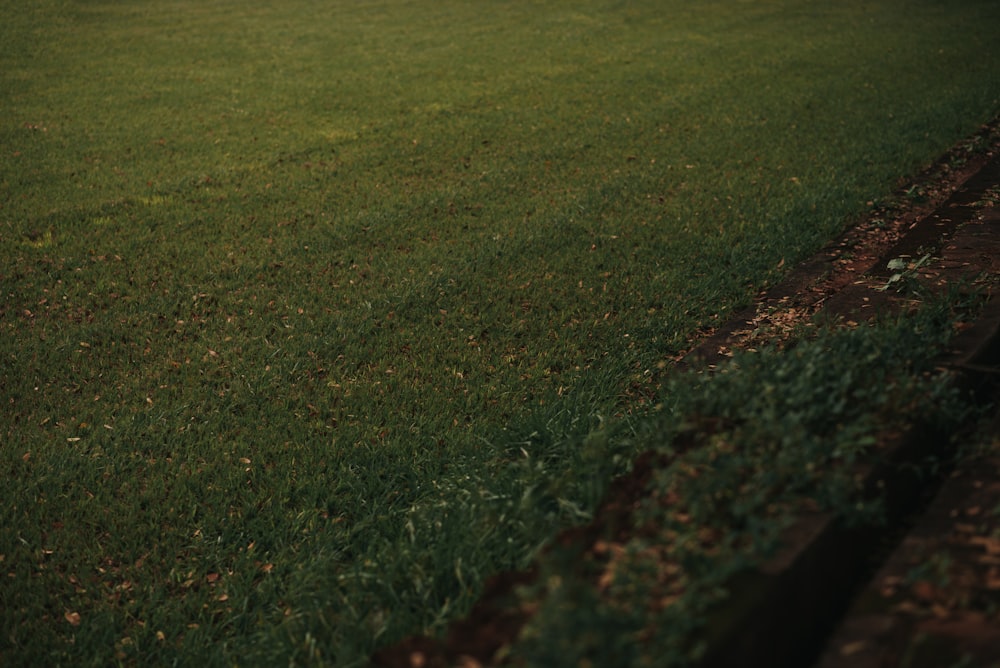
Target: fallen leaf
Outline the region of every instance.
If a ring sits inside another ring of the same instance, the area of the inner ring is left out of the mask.
[[[906,600],[896,605],[893,609],[894,613],[913,614],[920,614],[924,611],[921,607],[910,601]]]
[[[1000,538],[981,536],[976,536],[969,538],[968,544],[982,547],[989,555],[1000,555]]]
[[[912,592],[917,598],[925,601],[929,601],[935,599],[936,589],[931,583],[924,580],[921,580],[914,583],[912,587]]]
[[[68,622],[73,626],[79,626],[81,622],[81,615],[77,612],[67,612],[64,616],[67,622]]]
[[[933,614],[940,619],[948,619],[951,615],[951,611],[947,608],[939,604],[934,604],[931,609]]]
[[[866,648],[867,644],[865,641],[854,641],[856,642],[845,643],[839,650],[840,654],[845,657],[852,656],[862,651]]]

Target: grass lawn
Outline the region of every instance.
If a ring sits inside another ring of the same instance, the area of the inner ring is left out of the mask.
[[[437,631],[474,601],[485,576],[525,564],[557,529],[587,518],[612,475],[628,466],[628,453],[596,437],[607,424],[631,424],[663,399],[654,378],[702,327],[710,327],[836,233],[896,184],[1000,111],[1000,5],[992,0],[585,1],[267,1],[0,2],[0,476],[0,661],[6,665],[299,664],[362,665],[373,649],[409,633]]]

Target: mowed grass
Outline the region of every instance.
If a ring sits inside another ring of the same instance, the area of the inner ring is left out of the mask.
[[[437,631],[471,604],[489,573],[525,565],[558,527],[585,520],[612,474],[628,465],[628,453],[598,437],[606,424],[632,420],[657,402],[655,378],[698,328],[711,326],[833,235],[877,198],[1000,110],[1000,7],[993,1],[765,2],[405,2],[9,2],[4,1],[0,35],[0,398],[3,402],[0,532],[0,659],[5,665],[206,663],[363,665],[371,650],[409,633]]]

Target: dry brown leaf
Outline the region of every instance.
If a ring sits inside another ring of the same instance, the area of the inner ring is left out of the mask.
[[[895,613],[912,614],[918,615],[923,613],[924,609],[910,601],[902,601],[892,609]]]
[[[935,598],[937,591],[933,584],[924,580],[920,580],[913,584],[911,590],[914,596],[924,601],[929,601]]]
[[[840,654],[845,657],[852,656],[862,651],[867,647],[867,643],[864,641],[854,641],[856,642],[845,643],[839,650]]]
[[[942,605],[938,604],[934,604],[931,609],[932,613],[939,619],[948,619],[951,615],[951,611],[946,607]]]
[[[1000,538],[985,536],[976,536],[969,538],[968,543],[972,545],[981,546],[989,555],[1000,555]]]

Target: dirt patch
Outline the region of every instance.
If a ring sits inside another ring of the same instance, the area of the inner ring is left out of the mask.
[[[718,329],[703,333],[677,361],[681,367],[697,364],[713,364],[731,355],[733,350],[787,339],[796,328],[808,324],[820,310],[844,311],[844,303],[830,308],[830,301],[853,286],[882,287],[892,276],[886,265],[889,260],[903,258],[915,261],[945,243],[949,229],[956,227],[958,220],[942,220],[938,210],[974,177],[980,177],[987,183],[975,185],[968,196],[976,202],[984,193],[987,198],[997,196],[988,190],[998,182],[997,167],[988,168],[1000,147],[1000,119],[984,127],[972,138],[957,145],[916,178],[901,185],[890,199],[879,203],[869,202],[870,211],[847,228],[843,234],[789,273],[785,279],[759,296],[752,307],[736,314]],[[868,294],[853,310],[868,309],[876,313],[880,294]]]

